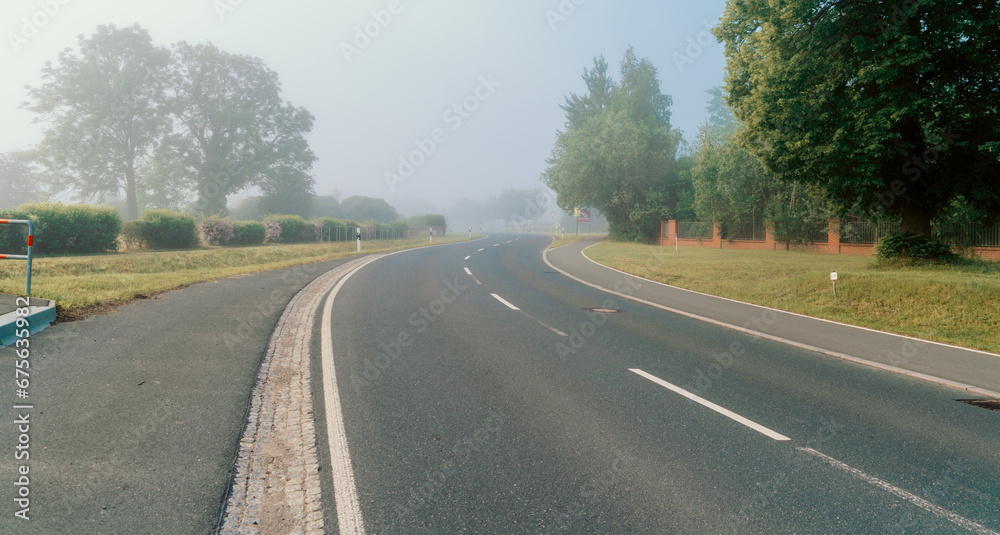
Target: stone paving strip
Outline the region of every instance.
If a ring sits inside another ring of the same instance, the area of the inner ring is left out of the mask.
[[[232,487],[220,533],[224,535],[270,533],[322,534],[325,530],[312,397],[310,387],[310,351],[314,318],[323,298],[341,278],[366,258],[358,258],[335,268],[314,280],[292,299],[279,320],[269,344],[259,372],[246,425],[240,443]]]

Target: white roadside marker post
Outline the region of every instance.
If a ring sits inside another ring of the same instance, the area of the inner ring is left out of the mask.
[[[361,231],[360,227],[357,227],[356,230],[357,252],[361,252]]]
[[[833,289],[835,298],[837,295],[837,284],[838,276],[837,272],[831,272],[831,280],[833,284]]]

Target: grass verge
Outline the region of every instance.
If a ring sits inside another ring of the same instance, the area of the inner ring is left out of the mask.
[[[355,242],[318,244],[272,245],[252,247],[217,247],[180,251],[125,253],[87,256],[35,258],[32,276],[32,296],[56,300],[59,321],[78,320],[94,314],[106,312],[124,304],[201,282],[347,257],[357,254]],[[0,263],[0,293],[23,295],[25,271],[24,261]],[[378,253],[429,245],[426,239],[368,242],[362,243],[362,253]],[[465,235],[434,239],[435,244],[451,243],[469,240]]]
[[[553,249],[566,245],[574,243],[586,238],[592,238],[605,237],[605,235],[591,234],[583,234],[579,235],[571,235],[564,238],[556,238],[552,245],[548,248]]]
[[[977,349],[1000,353],[1000,264],[978,261],[971,261],[956,265],[912,265],[879,263],[875,258],[828,255],[804,252],[735,250],[682,247],[679,252],[659,246],[606,242],[587,250],[587,256],[600,263],[649,279],[692,290],[821,318]],[[831,271],[838,272],[837,296],[833,297]]]

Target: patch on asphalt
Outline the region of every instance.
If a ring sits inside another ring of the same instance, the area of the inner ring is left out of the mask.
[[[971,405],[978,407],[996,411],[1000,411],[1000,400],[996,400],[994,399],[990,400],[972,399],[958,399],[959,402]]]

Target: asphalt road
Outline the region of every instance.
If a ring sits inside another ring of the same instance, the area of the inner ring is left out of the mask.
[[[360,507],[367,533],[992,533],[1000,530],[1000,413],[957,402],[960,391],[741,333],[600,292],[553,272],[540,257],[548,238],[501,236],[448,247],[410,251],[378,260],[354,275],[337,294],[330,322],[343,417]],[[333,484],[325,480],[328,530],[338,532]],[[321,378],[316,377],[317,407],[323,407]],[[617,290],[628,294],[631,283],[623,275]],[[618,309],[615,313],[590,312],[588,308]]]
[[[0,463],[1,533],[136,533],[189,534],[213,533],[218,526],[258,369],[276,322],[291,297],[315,277],[350,259],[328,262],[199,284],[78,322],[58,324],[30,337],[28,399],[15,398],[15,347],[1,348],[4,405],[0,406]],[[19,467],[28,465],[29,521],[14,516],[21,508],[14,501],[21,487],[15,484]],[[27,435],[29,459],[16,458],[21,434]],[[20,415],[28,415],[27,434],[18,431]],[[13,409],[18,404],[32,404],[31,410]]]

